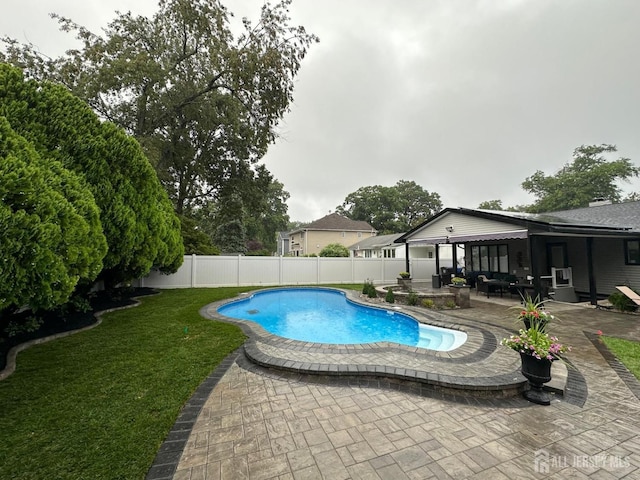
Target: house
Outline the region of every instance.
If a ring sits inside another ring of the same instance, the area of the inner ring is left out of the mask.
[[[360,258],[406,258],[405,243],[398,243],[397,239],[405,233],[395,233],[397,234],[381,235],[364,239],[348,247],[353,257]],[[410,258],[435,258],[437,248],[433,245],[415,245],[411,247]],[[440,260],[452,259],[451,250],[441,247],[440,252]]]
[[[277,247],[276,256],[284,256],[288,255],[290,250],[289,241],[289,236],[288,232],[279,231],[281,232],[277,232],[277,239],[276,243]]]
[[[290,250],[290,255],[294,256],[313,255],[318,255],[325,246],[335,243],[341,244],[347,247],[363,239],[376,236],[377,232],[371,225],[364,221],[359,221],[353,220],[335,213],[331,213],[320,219],[315,221],[308,225],[289,232]]]
[[[391,234],[389,235],[378,235],[366,238],[348,247],[352,256],[358,258],[404,258],[404,244],[394,242],[401,234]]]
[[[574,302],[584,298],[596,305],[598,298],[605,298],[612,293],[617,285],[627,285],[636,290],[640,290],[640,201],[616,204],[597,202],[586,208],[538,214],[459,208],[446,208],[396,240],[406,243],[409,253],[412,245],[427,245],[464,244],[464,259],[452,259],[464,264],[466,277],[473,279],[478,273],[497,274],[506,276],[522,285],[529,284],[535,294],[549,294],[559,300]]]

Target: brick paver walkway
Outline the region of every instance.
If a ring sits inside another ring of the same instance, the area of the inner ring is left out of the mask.
[[[173,478],[177,480],[198,479],[332,479],[436,479],[462,478],[513,479],[562,478],[583,479],[640,478],[640,401],[625,380],[618,375],[588,337],[600,329],[607,335],[639,339],[640,317],[575,306],[557,305],[557,314],[562,320],[550,330],[575,348],[567,357],[585,378],[588,394],[583,407],[556,398],[549,407],[534,405],[519,397],[508,399],[491,399],[428,397],[390,389],[347,385],[323,384],[303,376],[283,376],[262,370],[239,356],[222,377],[207,398],[190,432]],[[472,308],[453,312],[459,318],[515,330],[514,313],[502,305],[473,299]]]

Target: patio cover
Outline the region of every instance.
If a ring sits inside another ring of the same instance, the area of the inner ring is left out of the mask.
[[[409,239],[408,243],[413,246],[430,245],[446,243],[464,243],[478,241],[517,239],[525,239],[528,235],[528,231],[526,230],[519,230],[485,233],[455,234],[447,236],[434,237],[414,240]]]

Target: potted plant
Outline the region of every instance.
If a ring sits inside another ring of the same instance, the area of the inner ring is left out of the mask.
[[[400,272],[399,275],[398,279],[398,283],[402,288],[403,290],[407,290],[407,291],[411,289],[411,282],[410,273],[408,272]]]
[[[521,372],[527,378],[530,388],[524,392],[524,397],[531,402],[543,405],[550,405],[549,395],[543,389],[543,385],[551,380],[551,364],[560,354],[572,350],[569,346],[561,344],[556,336],[551,336],[545,331],[541,329],[539,323],[527,329],[521,329],[518,334],[502,339],[501,344],[518,352],[521,358]]]
[[[544,309],[544,302],[540,300],[538,295],[534,300],[528,295],[522,298],[522,306],[510,307],[521,310],[516,320],[524,322],[525,327],[525,331],[535,326],[541,331],[545,331],[548,324],[551,320],[557,320],[555,316],[554,316]]]
[[[456,276],[452,278],[451,281],[454,286],[465,286],[466,284],[466,279],[462,277],[458,277]]]

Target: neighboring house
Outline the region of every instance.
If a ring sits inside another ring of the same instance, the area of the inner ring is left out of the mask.
[[[277,232],[277,250],[276,252],[277,256],[284,256],[288,255],[290,250],[289,241],[289,236],[288,232]]]
[[[466,275],[470,277],[479,273],[499,273],[517,278],[520,283],[531,283],[535,293],[543,294],[549,291],[559,300],[572,301],[585,298],[596,304],[598,298],[605,298],[615,291],[617,285],[627,285],[640,292],[640,201],[617,204],[603,204],[599,202],[587,208],[538,214],[458,208],[447,208],[397,239],[398,242],[405,242],[409,245],[423,245],[464,244],[464,262]]]
[[[323,248],[330,244],[338,243],[347,247],[363,239],[375,236],[377,232],[371,225],[363,221],[356,221],[340,215],[336,213],[332,213],[308,225],[289,232],[290,246],[290,255],[297,256],[319,254]]]
[[[360,258],[406,258],[406,243],[395,241],[405,233],[398,233],[388,235],[379,235],[364,239],[348,247],[353,257]],[[411,250],[409,254],[410,258],[436,258],[436,249],[434,245],[416,245],[410,247]],[[441,248],[439,252],[441,260],[452,258],[451,249]]]
[[[364,239],[348,247],[353,257],[360,258],[405,258],[405,243],[396,243],[395,240],[403,234],[391,234],[389,235],[379,235]]]

